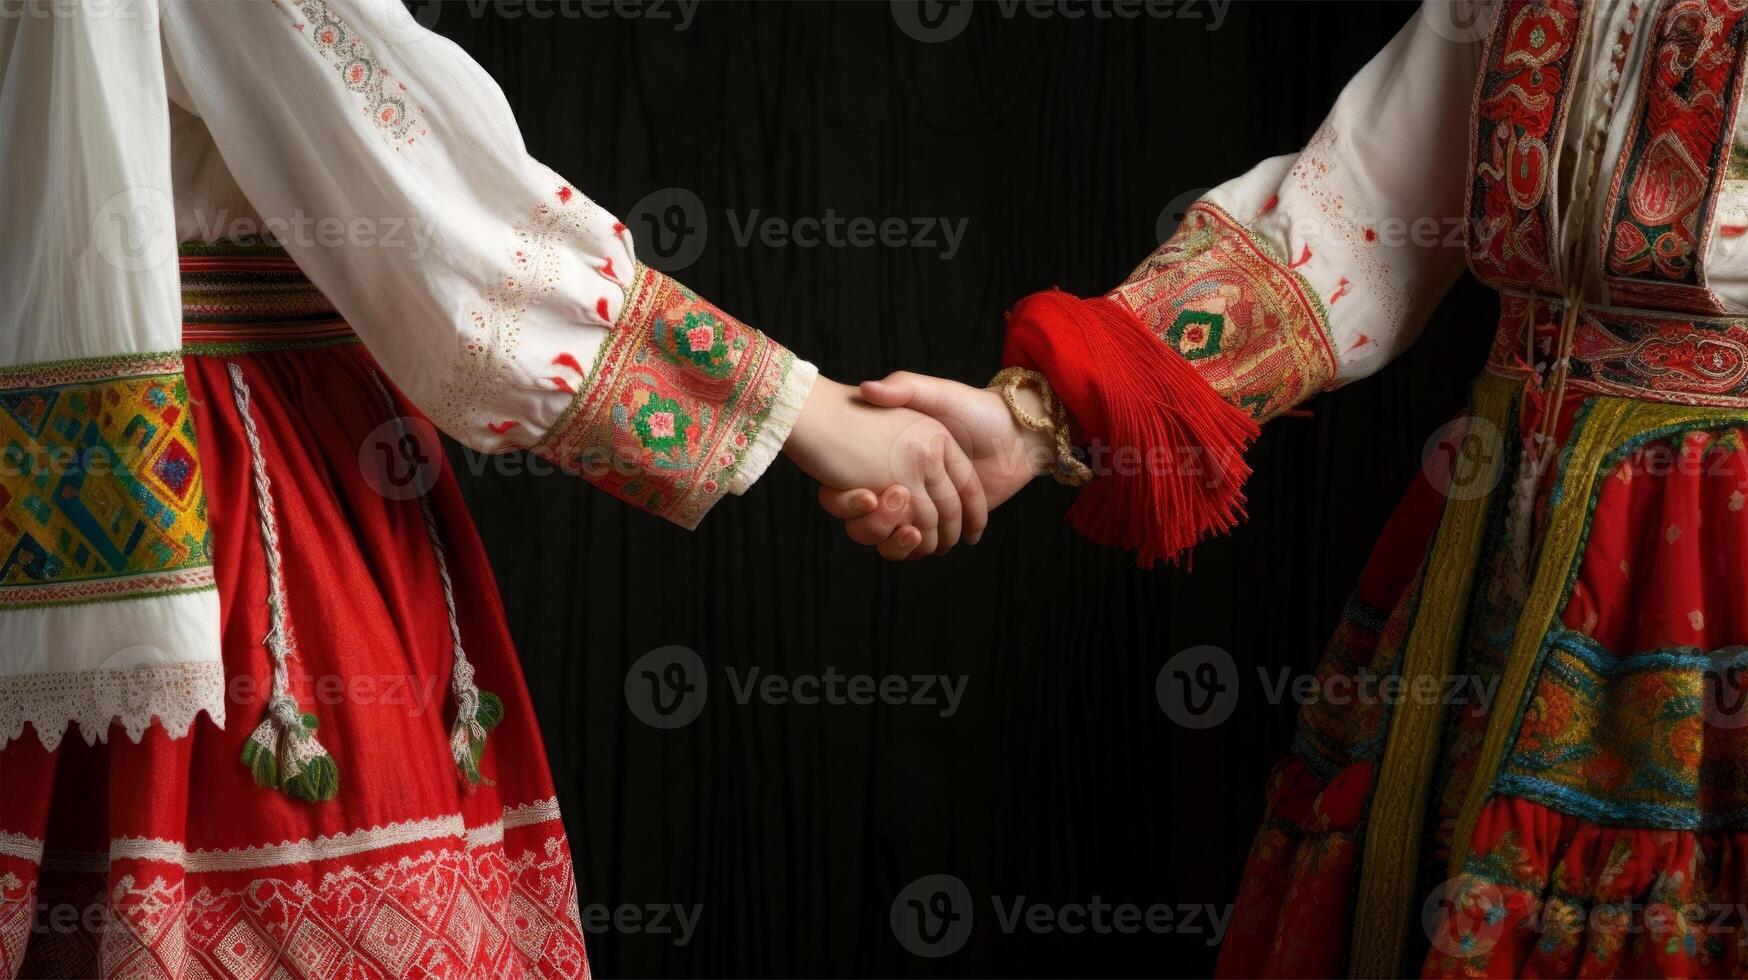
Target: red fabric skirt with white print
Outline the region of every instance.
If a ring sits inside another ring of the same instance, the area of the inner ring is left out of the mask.
[[[97,745],[69,736],[52,752],[28,733],[0,750],[0,974],[23,977],[580,977],[588,974],[572,861],[540,736],[485,555],[451,474],[436,470],[427,494],[406,493],[369,459],[369,446],[399,447],[397,422],[421,428],[420,413],[380,380],[372,358],[295,271],[260,272],[256,260],[184,256],[186,375],[201,446],[222,618],[228,724],[222,731],[203,715],[183,739],[154,726],[136,744],[117,727]],[[288,670],[292,693],[332,761],[339,787],[328,799],[312,802],[260,784],[242,758],[272,691],[268,566],[251,452],[264,464],[279,535],[288,628],[296,648]],[[453,642],[438,551],[453,581],[454,620],[479,687],[503,707],[478,759],[479,782],[466,778],[451,751]],[[234,365],[248,390],[258,449],[252,449],[231,376]]]

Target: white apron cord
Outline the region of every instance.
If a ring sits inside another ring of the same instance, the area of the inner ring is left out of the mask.
[[[443,543],[428,495],[431,487],[426,484],[422,461],[414,459],[414,493],[418,499],[442,587],[452,648],[451,694],[456,713],[450,740],[451,753],[464,780],[470,785],[487,782],[478,769],[490,730],[501,721],[503,713],[501,700],[490,692],[480,690],[475,681],[475,672],[463,647],[452,580]],[[393,422],[399,444],[404,448],[410,437],[403,416],[379,374],[373,371],[372,376]]]
[[[1511,597],[1520,604],[1527,599],[1530,582],[1532,553],[1534,549],[1534,518],[1537,495],[1553,452],[1553,441],[1539,431],[1523,440],[1516,479],[1513,484],[1507,518],[1508,569],[1508,584]]]
[[[316,737],[317,720],[313,714],[304,712],[291,690],[288,664],[296,654],[288,619],[281,549],[270,483],[257,427],[251,411],[250,390],[239,365],[233,361],[226,365],[250,455],[258,521],[266,559],[268,590],[269,629],[263,641],[272,665],[272,682],[267,714],[245,743],[241,761],[250,768],[259,787],[276,787],[294,798],[315,802],[330,800],[339,792],[339,767]]]

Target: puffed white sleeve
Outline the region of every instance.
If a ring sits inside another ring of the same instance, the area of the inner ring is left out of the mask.
[[[454,44],[420,26],[399,2],[368,0],[178,0],[164,5],[162,31],[177,99],[201,117],[242,192],[303,270],[358,333],[388,376],[446,433],[481,452],[531,450],[631,503],[692,528],[724,492],[742,492],[769,466],[791,429],[817,374],[814,367],[666,276],[639,263],[631,231],[567,180],[528,155],[511,108],[494,80]]]
[[[1189,209],[1176,233],[1109,295],[1191,363],[1223,398],[1264,421],[1320,392],[1375,372],[1413,342],[1430,312],[1461,273],[1469,114],[1485,43],[1482,34],[1452,23],[1446,0],[1431,0],[1344,88],[1326,119],[1300,152],[1272,158],[1212,189]]]

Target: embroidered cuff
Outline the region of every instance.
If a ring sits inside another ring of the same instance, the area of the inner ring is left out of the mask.
[[[817,372],[774,341],[734,319],[673,279],[641,265],[636,268],[624,308],[577,397],[533,450],[566,470],[582,476],[625,501],[688,528],[694,527],[731,486],[742,490],[768,466],[799,411]]]
[[[1337,365],[1323,305],[1309,284],[1276,255],[1272,248],[1222,210],[1205,201],[1191,207],[1177,232],[1107,297],[1125,307],[1171,348],[1187,359],[1223,398],[1243,409],[1261,422],[1320,392],[1335,376]]]
[[[767,470],[787,440],[818,377],[817,367],[796,358],[770,408],[769,414],[756,439],[744,457],[729,484],[729,493],[743,495]]]

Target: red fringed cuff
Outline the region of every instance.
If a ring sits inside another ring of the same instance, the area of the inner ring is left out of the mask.
[[[1229,529],[1244,516],[1243,484],[1250,472],[1243,457],[1261,422],[1290,409],[1332,382],[1337,367],[1322,303],[1308,282],[1278,256],[1272,246],[1209,201],[1192,205],[1178,231],[1107,296],[1083,301],[1059,292],[1038,293],[1018,303],[1010,315],[1004,363],[1043,371],[1090,444],[1088,464],[1095,473],[1068,516],[1075,527],[1095,541],[1135,549],[1143,567],[1163,558],[1176,563],[1202,537]]]
[[[1135,550],[1143,568],[1163,559],[1177,564],[1202,537],[1230,529],[1244,516],[1243,484],[1251,472],[1243,454],[1260,432],[1255,419],[1223,399],[1189,362],[1165,346],[1126,308],[1107,298],[1079,299],[1054,289],[1022,299],[1009,314],[1003,363],[1041,371],[1070,410],[1085,444],[1094,479],[1083,489],[1068,515],[1069,522],[1092,541]]]

